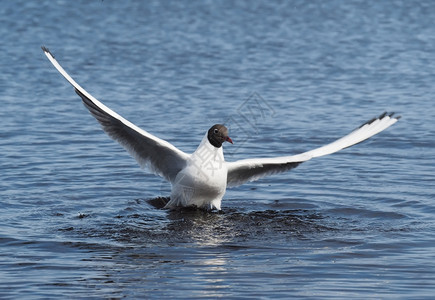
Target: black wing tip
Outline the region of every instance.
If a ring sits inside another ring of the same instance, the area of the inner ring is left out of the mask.
[[[41,46],[41,48],[44,52],[50,54],[54,59],[54,56],[47,47],[43,46]]]
[[[386,112],[380,116],[379,119],[381,119],[385,117],[386,116],[390,117],[389,118],[398,120],[402,117],[400,116],[395,116],[395,112],[391,112],[391,113]]]
[[[398,120],[402,117],[400,116],[394,116],[395,114],[395,112],[392,112],[390,113],[386,111],[385,112],[380,115],[381,116],[375,117],[373,118],[361,125],[360,128],[366,125],[370,125],[371,124],[375,121],[377,120],[381,120],[388,116],[389,118],[393,118],[397,120]]]
[[[395,114],[395,112],[393,112],[388,115],[390,118],[394,118],[394,119],[398,120],[402,118],[402,116],[398,115],[400,116],[394,116]]]
[[[388,113],[386,110],[385,112],[381,114],[378,118],[379,119],[383,119]]]
[[[388,115],[390,118],[394,118],[394,119],[398,120],[402,118],[402,116],[398,115],[400,116],[395,116],[395,112],[391,112],[393,113],[389,113]]]
[[[382,119],[386,117],[387,116],[392,119],[394,119],[398,120],[403,116],[398,115],[400,116],[395,116],[396,113],[394,112],[384,112],[383,114],[378,117],[378,119]]]

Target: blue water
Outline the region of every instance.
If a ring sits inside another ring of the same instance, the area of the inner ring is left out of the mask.
[[[0,68],[0,299],[62,298],[333,298],[432,298],[435,291],[435,125],[435,2],[429,1],[113,1],[3,1],[0,10]],[[207,129],[213,124],[225,122],[236,145],[225,145],[226,160],[294,154],[317,147],[341,136],[385,110],[398,112],[403,118],[392,127],[368,141],[338,153],[304,163],[292,171],[228,190],[223,201],[223,214],[197,211],[171,212],[152,208],[146,200],[169,195],[169,187],[165,181],[139,168],[134,160],[116,143],[109,139],[82,105],[77,95],[45,57],[39,46],[48,46],[62,65],[89,92],[129,120],[187,152],[193,152]]]

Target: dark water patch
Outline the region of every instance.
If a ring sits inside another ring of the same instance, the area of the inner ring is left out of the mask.
[[[161,209],[165,207],[166,205],[170,200],[170,198],[168,197],[158,197],[156,198],[155,198],[147,200],[147,203],[151,205],[153,207],[157,209]]]
[[[311,236],[338,230],[324,221],[325,217],[318,213],[306,210],[290,210],[280,211],[274,210],[243,212],[233,209],[227,209],[223,212],[209,212],[198,209],[182,209],[175,211],[159,211],[154,214],[135,213],[112,217],[113,223],[106,219],[103,225],[98,219],[87,223],[59,228],[59,231],[70,234],[76,238],[83,236],[105,240],[111,240],[117,243],[136,245],[142,245],[148,247],[165,244],[188,244],[205,246],[230,244],[236,247],[244,247],[258,240],[276,240],[307,239]]]
[[[403,219],[407,217],[400,213],[392,211],[388,211],[370,210],[362,208],[356,208],[347,207],[343,208],[338,208],[330,209],[325,212],[332,215],[334,214],[339,215],[345,215],[349,217],[354,217],[369,218],[385,220]]]

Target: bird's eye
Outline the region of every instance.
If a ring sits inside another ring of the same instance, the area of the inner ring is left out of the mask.
[[[214,130],[215,135],[216,134],[220,131],[216,128]]]

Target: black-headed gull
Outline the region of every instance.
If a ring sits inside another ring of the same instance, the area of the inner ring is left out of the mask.
[[[47,48],[42,47],[45,54],[54,66],[75,89],[76,93],[81,97],[86,107],[102,126],[103,130],[112,138],[118,142],[135,158],[142,167],[148,167],[152,172],[165,178],[172,186],[170,200],[164,208],[172,208],[194,206],[209,209],[221,210],[221,202],[227,187],[237,186],[247,182],[257,180],[265,176],[287,171],[312,158],[328,155],[361,142],[382,131],[397,122],[400,117],[394,117],[393,113],[389,114],[385,113],[365,123],[347,135],[331,143],[316,149],[296,155],[271,158],[246,159],[233,162],[225,162],[222,147],[223,142],[232,142],[225,125],[217,124],[211,127],[205,134],[200,144],[193,154],[188,154],[180,150],[168,142],[159,138],[136,126],[113,111],[95,98],[74,81],[60,65]]]

